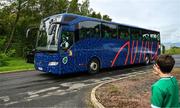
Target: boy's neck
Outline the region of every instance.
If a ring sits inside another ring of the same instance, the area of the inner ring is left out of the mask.
[[[158,75],[162,78],[163,77],[171,77],[172,75],[170,73],[164,74],[165,73],[161,73]]]

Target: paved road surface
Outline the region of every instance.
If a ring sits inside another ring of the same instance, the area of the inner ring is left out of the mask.
[[[57,107],[57,108],[61,107],[68,108],[91,107],[91,106],[88,101],[90,97],[89,95],[91,91],[92,88],[98,84],[106,80],[116,79],[117,78],[126,76],[129,74],[133,74],[133,72],[150,72],[152,67],[151,65],[149,66],[145,66],[137,65],[139,66],[129,67],[113,70],[104,70],[99,74],[94,75],[80,74],[64,76],[56,76],[36,71],[32,71],[16,73],[4,74],[0,74],[0,108],[7,107]],[[180,55],[173,56],[176,58],[176,66],[180,67],[180,56]]]

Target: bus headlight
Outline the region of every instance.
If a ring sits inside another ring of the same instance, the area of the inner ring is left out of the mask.
[[[48,66],[57,66],[58,64],[58,62],[49,62]]]

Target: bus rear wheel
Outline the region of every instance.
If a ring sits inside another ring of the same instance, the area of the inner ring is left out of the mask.
[[[94,58],[89,62],[88,66],[88,70],[89,74],[95,74],[99,72],[100,68],[100,63],[98,59]]]

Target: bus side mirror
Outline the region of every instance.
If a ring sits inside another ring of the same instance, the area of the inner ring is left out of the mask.
[[[28,28],[26,32],[26,38],[28,38],[31,31],[35,30],[38,31],[38,27],[31,27],[33,28]]]
[[[26,38],[30,37],[29,36],[30,29],[29,28],[26,32]]]

